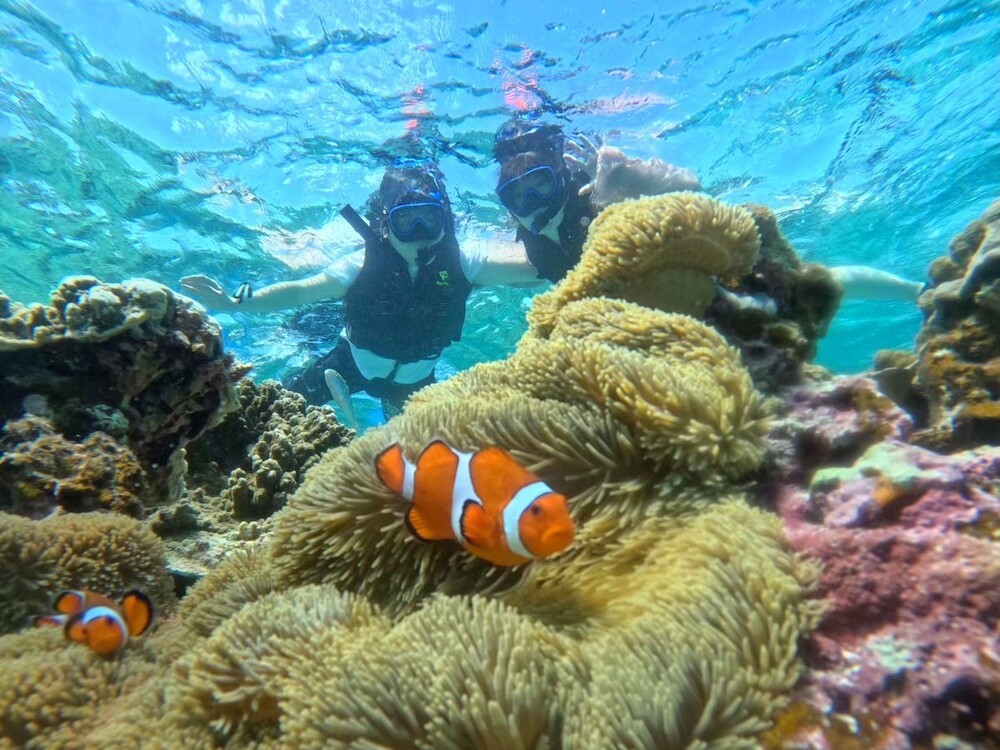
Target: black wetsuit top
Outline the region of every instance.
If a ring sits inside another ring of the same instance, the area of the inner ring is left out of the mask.
[[[588,196],[578,196],[578,190],[589,181],[585,174],[580,174],[568,182],[569,196],[565,205],[563,219],[558,228],[560,242],[557,244],[547,237],[534,234],[520,224],[515,237],[524,244],[528,259],[537,270],[539,277],[555,282],[561,280],[571,268],[575,266],[580,259],[583,245],[586,238],[589,224],[596,214]]]
[[[406,261],[391,246],[387,240],[372,239],[367,242],[363,267],[344,296],[344,318],[347,337],[354,346],[368,350],[381,357],[407,363],[439,356],[449,344],[460,339],[468,299],[472,286],[463,273],[457,239],[452,234],[433,247],[419,251],[416,278],[411,280]]]

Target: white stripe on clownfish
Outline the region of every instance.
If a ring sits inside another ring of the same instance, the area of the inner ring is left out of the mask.
[[[535,559],[535,555],[531,554],[524,545],[520,537],[519,522],[523,514],[534,501],[544,494],[554,492],[549,486],[540,480],[522,488],[518,491],[503,510],[503,523],[507,546],[515,554],[530,559]]]
[[[404,474],[402,495],[408,500],[412,502],[414,495],[414,486],[416,469],[416,465],[404,457]]]
[[[470,500],[482,507],[483,502],[476,492],[472,480],[470,468],[470,463],[474,453],[470,452],[462,452],[449,448],[458,459],[452,491],[451,522],[455,538],[464,544],[469,544],[462,530],[462,519],[466,502]]]

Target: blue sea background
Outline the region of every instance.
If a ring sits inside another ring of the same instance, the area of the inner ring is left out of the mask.
[[[362,206],[414,120],[445,173],[465,234],[511,237],[513,232],[493,194],[496,172],[490,153],[494,130],[519,106],[540,107],[571,130],[599,133],[634,157],[657,157],[695,170],[710,193],[728,202],[756,202],[772,208],[801,258],[830,265],[865,264],[923,280],[930,261],[1000,193],[1000,2],[836,2],[700,2],[356,2],[305,0],[0,2],[0,290],[18,302],[43,301],[65,275],[93,274],[109,282],[143,275],[178,289],[180,276],[206,272],[231,290],[244,280],[257,285],[310,275],[355,246],[356,238],[336,212],[346,203]],[[330,347],[338,332],[335,305],[269,315],[220,315],[230,348],[255,366],[256,377],[278,376]],[[921,317],[913,305],[886,302],[845,302],[821,349],[819,362],[839,372],[864,371],[880,348],[911,348]],[[448,351],[440,375],[507,354],[522,333],[529,296],[524,290],[486,289],[473,293],[463,340]]]

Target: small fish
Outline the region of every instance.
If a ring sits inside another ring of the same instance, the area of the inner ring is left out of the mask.
[[[566,499],[517,462],[510,453],[499,447],[488,447],[472,453],[458,452],[439,439],[426,446],[415,464],[406,459],[399,444],[393,444],[376,457],[375,466],[379,479],[390,489],[412,502],[404,520],[410,531],[422,541],[457,540],[470,553],[499,566],[519,565],[560,552],[570,545],[574,536],[574,524],[569,514]]]
[[[137,637],[146,631],[151,623],[153,614],[152,604],[146,595],[136,590],[130,591],[124,595],[119,605],[107,597],[86,590],[78,591],[62,591],[54,601],[55,614],[33,617],[33,624],[40,627],[49,626],[62,627],[67,638],[87,645],[98,654],[107,655],[115,653],[125,646],[130,637]]]
[[[340,409],[344,417],[347,427],[358,431],[359,425],[352,406],[349,387],[340,373],[332,369],[325,369],[324,374],[324,379],[333,401]]]

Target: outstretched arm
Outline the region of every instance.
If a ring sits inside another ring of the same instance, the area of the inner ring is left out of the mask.
[[[921,291],[923,284],[905,279],[888,272],[865,266],[851,265],[832,267],[828,269],[843,289],[845,299],[867,299],[916,301]]]
[[[585,137],[579,136],[583,144],[568,140],[570,152],[566,156],[567,163],[585,172],[593,179],[579,190],[581,195],[590,194],[592,203],[598,211],[611,204],[627,199],[684,190],[698,191],[702,189],[700,182],[693,172],[658,159],[642,160],[627,157],[620,149],[608,146],[598,146]]]
[[[483,238],[469,238],[462,241],[463,264],[469,281],[476,286],[492,286],[496,285],[517,286],[534,286],[544,283],[544,279],[539,278],[537,270],[528,260],[523,243]]]
[[[181,279],[181,286],[184,291],[213,311],[270,312],[315,302],[343,297],[359,271],[364,252],[352,253],[329,267],[323,272],[300,280],[276,283],[253,290],[252,296],[244,294],[240,300],[228,295],[217,280],[202,275],[188,276]]]

